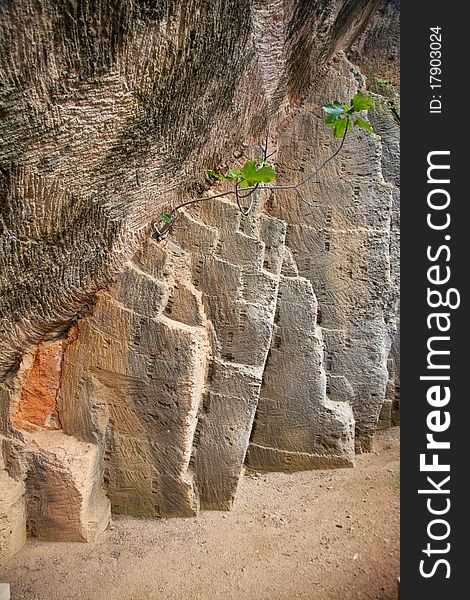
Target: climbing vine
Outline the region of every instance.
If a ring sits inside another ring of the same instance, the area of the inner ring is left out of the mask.
[[[214,170],[208,170],[208,175],[217,180],[222,180],[230,183],[234,186],[228,190],[212,196],[192,199],[180,204],[173,208],[162,212],[159,216],[159,221],[154,224],[155,231],[154,236],[158,241],[162,241],[168,236],[177,220],[182,209],[193,204],[211,200],[230,195],[235,195],[239,210],[245,216],[249,215],[253,208],[254,192],[258,190],[294,190],[305,203],[310,204],[302,195],[300,188],[315,177],[325,166],[339,154],[344,145],[346,135],[356,127],[374,133],[373,127],[368,121],[357,114],[374,106],[373,100],[363,91],[358,91],[348,104],[337,101],[323,105],[324,117],[324,124],[332,130],[333,136],[341,140],[337,149],[317,168],[305,178],[296,184],[277,185],[270,185],[276,178],[276,172],[273,166],[269,163],[268,146],[268,134],[263,149],[263,155],[253,160],[249,160],[240,168],[229,167],[225,174]],[[243,203],[249,198],[248,205]]]

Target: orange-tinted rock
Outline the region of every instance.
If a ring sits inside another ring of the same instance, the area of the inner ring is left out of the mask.
[[[60,384],[61,369],[65,344],[64,339],[56,342],[47,344],[39,344],[35,352],[31,366],[24,376],[24,382],[19,403],[15,412],[12,416],[12,420],[15,426],[22,430],[31,431],[38,427],[46,429],[60,429],[56,406],[56,399]]]

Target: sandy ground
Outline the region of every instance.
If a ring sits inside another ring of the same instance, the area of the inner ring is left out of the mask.
[[[365,599],[396,600],[399,569],[399,429],[378,433],[373,454],[357,456],[357,468],[289,474],[250,474],[242,480],[233,512],[205,512],[195,519],[150,520],[118,517],[99,542],[92,544],[30,542],[0,573],[0,581],[11,582],[12,600],[149,600],[157,599],[224,600],[346,600]]]

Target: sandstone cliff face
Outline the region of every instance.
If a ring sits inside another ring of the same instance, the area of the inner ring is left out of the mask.
[[[398,28],[398,4],[371,0],[328,1],[130,2],[35,3],[25,0],[1,4],[0,44],[2,49],[0,173],[2,177],[0,403],[0,563],[23,544],[26,532],[43,539],[93,540],[107,526],[111,511],[135,515],[188,516],[205,509],[230,508],[244,465],[259,470],[327,468],[353,465],[355,451],[369,451],[375,429],[395,421],[399,399],[397,347],[398,247],[398,83],[395,45]],[[380,136],[350,135],[341,154],[304,187],[305,204],[291,191],[258,192],[251,216],[243,217],[230,197],[200,203],[184,213],[166,244],[157,243],[149,234],[161,209],[197,195],[217,193],[204,175],[207,168],[248,159],[268,128],[280,184],[300,181],[332,153],[334,142],[322,124],[320,106],[327,100],[347,98],[368,85],[377,103],[369,116]]]

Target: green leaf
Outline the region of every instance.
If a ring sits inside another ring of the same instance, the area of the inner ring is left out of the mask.
[[[162,212],[159,217],[161,222],[162,221],[171,224],[173,221],[173,217],[171,213],[166,212]]]
[[[248,161],[239,171],[242,181],[241,185],[244,187],[250,187],[258,183],[268,183],[273,181],[276,176],[276,172],[272,167],[264,166],[258,169],[256,167],[256,160]],[[247,186],[243,185],[245,181],[249,184]]]
[[[268,183],[274,180],[276,176],[276,173],[274,169],[266,164],[264,160],[259,169],[257,166],[260,161],[254,160],[249,161],[240,169],[229,168],[227,175],[225,175],[213,170],[208,170],[208,174],[215,178],[230,181],[236,180],[241,187],[253,187],[257,184],[262,183]]]
[[[228,181],[232,181],[233,180],[233,176],[227,176],[214,170],[208,170],[207,173],[211,176],[217,179]]]
[[[344,118],[339,120],[335,123],[334,135],[335,137],[340,138],[344,135],[347,121],[348,120]]]
[[[252,174],[254,177],[256,174],[256,160],[250,160],[252,161],[247,161],[243,167],[241,168],[239,172],[241,176],[241,178],[246,179],[251,179]]]
[[[264,166],[263,166],[259,169],[257,171],[258,180],[263,183],[269,183],[273,181],[276,177],[276,171],[271,167],[266,165]]]
[[[354,125],[367,130],[372,133],[375,133],[371,123],[365,120],[360,117],[357,117],[354,123]]]
[[[363,92],[359,91],[353,98],[351,101],[352,109],[356,112],[363,110],[367,110],[374,106],[374,101],[370,98]]]
[[[215,178],[220,179],[224,178],[225,177],[221,174],[215,171],[216,170],[208,170],[207,173],[211,176]]]
[[[344,134],[346,126],[346,122],[348,125],[348,132],[352,130],[352,124],[350,120],[346,118],[343,118],[333,123],[328,124],[326,125],[333,128],[333,135],[338,138],[341,138]]]
[[[328,115],[336,115],[336,118],[338,118],[348,110],[346,109],[344,105],[337,101],[335,101],[331,104],[327,104],[322,107],[323,111]]]
[[[334,128],[336,127],[337,120],[335,119],[334,121],[328,122],[325,120],[325,122],[326,126]]]
[[[242,179],[243,177],[238,169],[229,168],[228,172],[228,176],[232,179]]]
[[[329,126],[333,124],[340,118],[341,118],[340,114],[331,114],[327,116],[326,116],[324,120],[325,120],[325,124]]]

